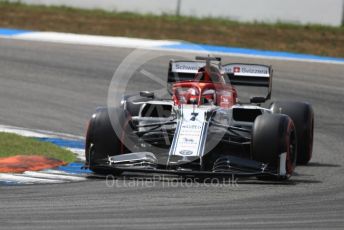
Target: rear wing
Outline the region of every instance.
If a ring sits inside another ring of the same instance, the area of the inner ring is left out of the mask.
[[[267,87],[267,94],[265,98],[266,100],[270,99],[271,95],[272,87],[272,81],[273,71],[271,66],[257,64],[253,64],[233,63],[222,65],[219,61],[218,65],[212,64],[219,68],[220,72],[224,75],[226,82],[227,82],[233,85],[254,86],[257,87]],[[171,60],[169,64],[168,75],[168,83],[170,84],[176,82],[192,80],[194,79],[196,74],[200,68],[204,67],[206,64],[205,62],[191,61],[175,61]]]

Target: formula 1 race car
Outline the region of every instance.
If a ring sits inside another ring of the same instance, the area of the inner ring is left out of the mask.
[[[272,81],[273,71],[271,66],[252,64],[241,64],[235,63],[222,65],[219,57],[207,57],[196,57],[196,61],[170,61],[167,80],[171,97],[167,99],[157,98],[153,92],[143,91],[136,95],[124,96],[119,107],[113,108],[99,108],[90,120],[86,137],[86,146],[85,150],[86,160],[85,166],[95,172],[103,174],[119,174],[126,172],[172,174],[181,176],[210,177],[244,176],[284,180],[289,178],[293,172],[296,164],[306,164],[310,161],[312,154],[314,118],[313,109],[307,102],[283,101],[273,102],[268,109],[260,106],[271,98]],[[267,89],[266,95],[251,97],[249,103],[239,103],[236,85],[261,87]]]

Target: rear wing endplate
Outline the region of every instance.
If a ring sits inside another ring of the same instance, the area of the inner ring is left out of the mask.
[[[267,91],[266,99],[271,99],[272,84],[273,70],[271,66],[256,64],[250,64],[232,63],[228,64],[222,66],[222,70],[225,75],[227,75],[230,82],[233,85],[253,86],[258,87],[266,87],[268,92]]]

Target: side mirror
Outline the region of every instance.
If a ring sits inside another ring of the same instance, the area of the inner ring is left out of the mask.
[[[150,98],[154,99],[153,98],[155,97],[154,92],[148,91],[141,91],[140,94],[141,97]]]
[[[258,104],[264,103],[266,100],[266,98],[264,97],[251,97],[250,100],[251,103]]]

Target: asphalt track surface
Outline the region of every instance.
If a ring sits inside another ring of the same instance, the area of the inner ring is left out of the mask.
[[[107,185],[104,179],[95,179],[78,183],[22,186],[0,186],[0,229],[7,229],[201,229],[229,229],[244,228],[266,229],[315,228],[324,229],[333,228],[342,229],[344,225],[344,146],[343,142],[344,130],[343,116],[344,108],[344,65],[314,63],[287,61],[255,60],[251,58],[234,58],[228,57],[228,61],[240,61],[272,64],[275,70],[275,77],[273,83],[273,99],[289,98],[308,101],[313,104],[316,116],[314,155],[311,163],[307,166],[298,167],[295,176],[287,183],[268,183],[256,180],[239,180],[237,186],[230,184],[189,184],[177,183],[169,184],[165,181],[157,180],[145,185],[131,186],[130,180],[118,179],[113,187]],[[87,120],[97,106],[106,105],[108,88],[114,72],[121,62],[132,50],[113,48],[69,45],[0,39],[0,123],[3,124],[83,135]],[[167,69],[167,59],[159,59],[151,62],[146,69],[165,80]],[[143,76],[137,76],[131,88],[149,89],[156,86]]]

